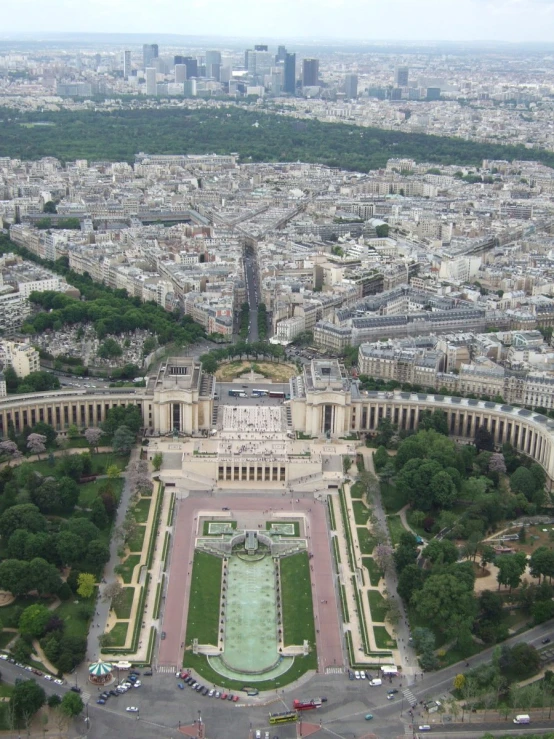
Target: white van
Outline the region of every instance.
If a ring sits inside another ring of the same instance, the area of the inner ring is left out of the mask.
[[[518,724],[529,724],[530,722],[530,716],[527,714],[520,714],[522,715],[518,715],[513,719],[513,723]]]
[[[369,685],[374,686],[381,686],[382,684],[382,680],[378,678],[374,678],[376,679],[372,679],[369,683]]]

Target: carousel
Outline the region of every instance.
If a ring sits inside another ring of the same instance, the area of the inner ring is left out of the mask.
[[[113,668],[111,664],[100,660],[97,661],[89,666],[89,681],[95,685],[99,686],[103,686],[109,683],[113,680],[113,676],[112,672]]]

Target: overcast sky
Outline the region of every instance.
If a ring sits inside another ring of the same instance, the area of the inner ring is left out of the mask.
[[[554,41],[554,0],[7,0],[3,5],[1,33],[18,32],[62,32],[172,33],[190,35],[217,35],[251,37],[263,39],[294,38],[347,38],[369,40],[445,40]]]

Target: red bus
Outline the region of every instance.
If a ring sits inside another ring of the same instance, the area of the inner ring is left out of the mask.
[[[279,398],[284,399],[285,397],[285,393],[281,391],[269,391],[269,397],[272,398]]]
[[[293,708],[298,711],[311,710],[316,709],[321,707],[322,703],[321,699],[311,699],[307,700],[295,699],[293,702]]]

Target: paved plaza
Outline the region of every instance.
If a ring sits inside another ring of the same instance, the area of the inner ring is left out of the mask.
[[[222,407],[221,431],[246,432],[252,432],[260,434],[283,432],[286,430],[286,420],[283,406],[260,406],[256,405],[240,406],[230,406],[226,405]]]

